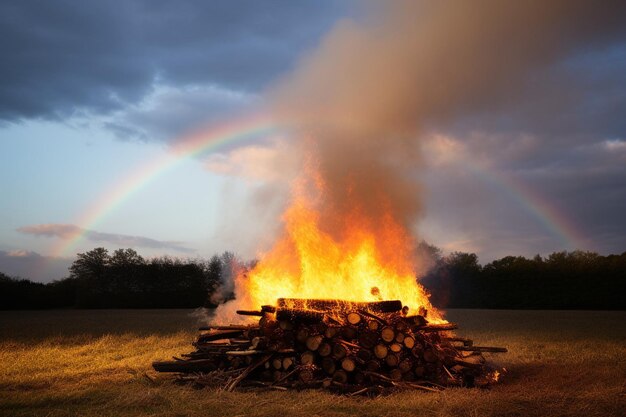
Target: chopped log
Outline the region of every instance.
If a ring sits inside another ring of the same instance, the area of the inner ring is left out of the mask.
[[[403,343],[406,348],[411,349],[415,346],[415,340],[413,337],[409,336],[408,336],[404,338]]]
[[[370,330],[373,331],[378,331],[380,327],[380,323],[378,321],[374,320],[369,320],[367,325]]]
[[[400,369],[396,368],[397,369],[392,369],[389,373],[390,379],[394,381],[398,381],[402,380],[402,373]]]
[[[405,337],[405,334],[403,333],[397,332],[399,333],[396,333],[395,341],[398,343],[402,344]]]
[[[314,352],[309,351],[305,351],[307,352],[302,353],[300,361],[302,365],[309,365],[313,364],[315,360],[315,356]]]
[[[389,348],[392,352],[397,353],[401,352],[403,348],[403,347],[401,344],[397,343],[392,343]]]
[[[355,312],[351,312],[347,314],[346,319],[348,323],[352,325],[356,325],[360,323],[361,321],[361,315]]]
[[[393,328],[388,326],[384,327],[381,331],[381,339],[387,343],[392,342],[395,338],[395,332]]]
[[[240,315],[249,316],[257,316],[261,317],[265,314],[263,311],[249,310],[238,310],[237,309],[236,314]]]
[[[356,363],[353,357],[345,357],[341,362],[341,368],[347,372],[352,372],[356,369]]]
[[[306,341],[306,346],[308,350],[312,351],[316,351],[319,347],[322,342],[323,339],[321,335],[312,335],[314,336],[309,336]]]
[[[388,354],[388,349],[386,345],[382,344],[377,344],[374,348],[374,352],[375,356],[379,359],[384,359]]]
[[[400,361],[398,356],[396,354],[392,353],[391,353],[387,355],[385,359],[385,363],[390,367],[393,368],[398,366]]]
[[[338,360],[343,358],[347,355],[347,351],[346,347],[342,344],[341,343],[337,343],[333,345],[333,357]]]
[[[274,369],[279,370],[282,368],[282,360],[279,358],[274,358],[271,363]]]
[[[410,372],[413,366],[412,362],[408,359],[403,359],[398,365],[398,370],[399,368],[401,372],[404,373]]]
[[[307,299],[285,298],[280,298],[276,301],[279,308],[305,309],[323,311],[332,311],[367,310],[371,312],[386,313],[399,312],[402,308],[402,302],[399,300],[392,300],[372,302],[356,302],[340,300],[326,299]]]
[[[294,358],[290,357],[284,357],[282,361],[282,368],[285,370],[289,370],[287,369],[291,368],[294,363]]]
[[[299,309],[289,308],[277,308],[276,313],[276,319],[280,321],[283,320],[293,322],[308,323],[312,324],[317,323],[321,323],[325,316],[323,312],[319,311]]]
[[[401,320],[400,320],[396,322],[394,326],[397,332],[402,332],[406,331],[409,327],[409,326],[405,321]]]
[[[296,340],[301,343],[305,343],[309,335],[309,332],[307,328],[301,327],[296,331]]]
[[[340,370],[335,371],[333,375],[333,381],[338,382],[342,384],[343,384],[347,383],[348,377],[347,372],[342,369],[338,369]]]
[[[301,369],[298,373],[298,377],[301,382],[305,383],[309,383],[313,381],[314,379],[314,374],[312,370],[308,368],[304,368],[306,369]]]
[[[328,342],[324,342],[322,343],[321,343],[317,350],[318,354],[323,357],[329,356],[332,352],[332,347]]]
[[[329,339],[333,339],[334,338],[341,333],[341,327],[335,326],[329,326],[325,329],[324,333],[325,337]]]

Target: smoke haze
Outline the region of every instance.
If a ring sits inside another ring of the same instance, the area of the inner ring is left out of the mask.
[[[308,139],[302,141],[302,151],[314,159],[324,195],[321,211],[321,226],[327,231],[340,231],[341,216],[357,208],[374,224],[389,209],[404,227],[412,227],[423,211],[417,174],[420,166],[419,137],[426,129],[435,129],[470,113],[488,112],[516,99],[532,81],[535,72],[566,56],[573,50],[608,43],[626,30],[623,25],[626,3],[617,1],[598,2],[586,1],[538,1],[508,2],[485,0],[481,1],[398,1],[370,4],[370,10],[361,21],[347,20],[339,22],[317,49],[303,59],[294,72],[279,83],[268,94],[280,121],[286,119],[296,124],[299,133]],[[567,91],[560,91],[563,103],[568,100]]]

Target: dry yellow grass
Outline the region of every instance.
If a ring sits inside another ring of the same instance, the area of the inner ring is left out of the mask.
[[[159,377],[154,384],[144,376],[153,360],[167,358],[190,350],[197,324],[187,311],[84,311],[0,312],[0,415],[13,416],[222,416],[418,416],[623,416],[626,412],[626,312],[531,312],[454,310],[448,316],[462,325],[462,334],[472,337],[477,343],[509,346],[510,353],[491,357],[509,370],[501,384],[488,390],[450,389],[441,393],[405,392],[373,400],[348,398],[317,391],[293,392],[224,392],[173,385],[169,378]]]

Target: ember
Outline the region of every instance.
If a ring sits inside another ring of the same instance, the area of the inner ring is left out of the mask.
[[[274,306],[262,306],[259,311],[239,310],[240,315],[261,317],[257,325],[237,325],[204,327],[194,344],[196,351],[182,356],[186,359],[152,363],[156,371],[178,373],[178,380],[191,382],[201,386],[218,386],[230,391],[238,387],[265,387],[278,390],[310,388],[323,388],[350,395],[378,395],[396,389],[417,389],[433,391],[449,386],[486,386],[496,381],[499,373],[486,364],[482,352],[506,352],[505,348],[474,346],[472,340],[452,336],[451,331],[458,327],[452,323],[429,323],[425,309],[414,315],[398,300],[367,302],[354,302],[335,300],[280,298]]]

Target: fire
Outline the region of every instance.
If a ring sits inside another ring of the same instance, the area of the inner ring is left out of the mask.
[[[356,201],[353,209],[347,213],[331,213],[336,230],[323,230],[321,217],[328,214],[325,210],[324,182],[314,174],[305,179],[297,182],[294,188],[294,199],[283,215],[285,230],[283,235],[251,271],[237,277],[235,283],[236,302],[222,306],[217,317],[234,320],[234,309],[256,309],[263,305],[274,305],[279,297],[298,298],[337,299],[351,301],[373,301],[399,299],[409,308],[409,314],[417,314],[420,308],[428,310],[428,319],[432,322],[444,322],[440,313],[430,304],[427,291],[416,282],[416,271],[418,266],[414,258],[414,239],[389,213],[378,219],[370,219],[363,215]]]

